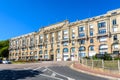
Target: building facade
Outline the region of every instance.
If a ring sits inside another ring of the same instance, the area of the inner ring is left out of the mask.
[[[95,55],[96,54],[103,54],[107,52],[107,53],[112,54],[119,54],[120,52],[120,9],[116,9],[116,10],[109,11],[105,14],[98,16],[82,20],[79,20],[71,23],[67,20],[39,29],[39,31],[37,32],[33,32],[28,34],[13,38],[10,39],[9,55],[9,59],[12,60],[12,59],[17,60],[23,60],[42,59],[48,59],[56,61],[65,61],[69,59],[73,61],[78,59],[80,57],[90,56],[90,57]]]

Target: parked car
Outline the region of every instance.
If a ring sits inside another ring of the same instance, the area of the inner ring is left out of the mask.
[[[0,65],[2,62],[2,60],[0,60]]]
[[[2,63],[5,64],[11,64],[11,61],[5,60],[3,60]]]

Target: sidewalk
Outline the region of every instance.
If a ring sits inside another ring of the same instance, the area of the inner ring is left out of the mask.
[[[93,69],[86,66],[82,65],[78,62],[75,62],[75,63],[71,65],[71,68],[78,71],[92,75],[102,77],[111,79],[120,80],[120,74],[111,73],[100,69]]]

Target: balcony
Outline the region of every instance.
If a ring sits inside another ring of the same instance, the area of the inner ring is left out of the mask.
[[[66,39],[62,39],[62,43],[63,42],[69,41],[69,38],[64,38]]]
[[[43,45],[45,43],[42,41],[40,41],[38,45],[39,47],[39,45]]]
[[[113,46],[112,51],[119,51],[120,49],[120,48],[114,48]]]
[[[118,27],[118,24],[114,24],[114,25],[111,26],[113,27]]]
[[[109,36],[111,34],[107,32],[108,33],[101,33],[103,34],[97,33],[97,37],[104,36]]]
[[[35,45],[34,44],[30,44],[29,47],[34,47]]]
[[[80,39],[88,39],[88,36],[86,35],[85,36],[81,36],[81,37],[79,36],[77,37],[78,41]]]
[[[120,31],[114,31],[110,34],[116,34],[120,33]]]

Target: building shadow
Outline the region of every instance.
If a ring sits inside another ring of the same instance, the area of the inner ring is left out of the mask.
[[[40,74],[42,74],[42,72],[41,71],[29,70],[0,70],[0,80],[12,80],[25,79],[28,77],[31,78],[36,76]]]

